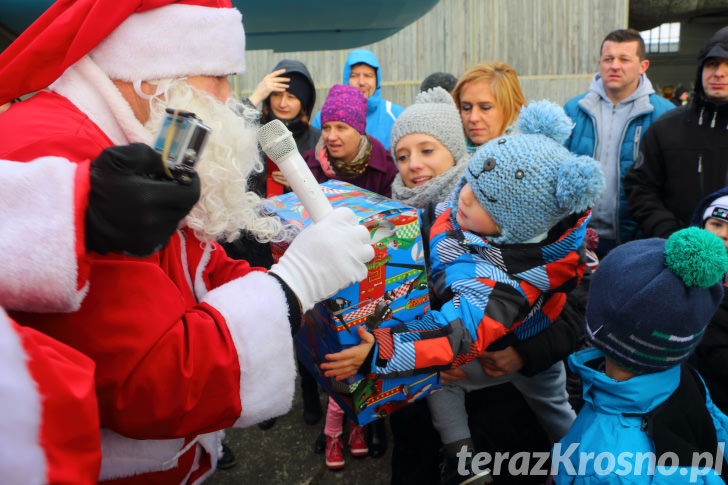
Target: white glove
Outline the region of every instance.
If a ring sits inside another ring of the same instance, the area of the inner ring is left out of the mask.
[[[333,295],[339,290],[364,279],[368,272],[365,263],[374,258],[374,250],[370,243],[369,232],[366,227],[359,225],[357,216],[348,208],[341,207],[335,209],[318,222],[311,225],[299,233],[277,263],[269,270],[279,276],[291,289],[299,299],[303,312],[310,310],[316,303]]]

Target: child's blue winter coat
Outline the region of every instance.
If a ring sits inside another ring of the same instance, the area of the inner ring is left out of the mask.
[[[680,382],[681,368],[676,366],[661,372],[637,376],[625,381],[614,381],[603,372],[593,368],[595,363],[603,360],[603,353],[597,349],[588,349],[572,354],[569,358],[570,367],[581,377],[585,404],[568,433],[552,450],[553,467],[557,474],[555,484],[684,484],[688,483],[709,484],[724,484],[714,469],[689,467],[657,468],[650,472],[649,460],[637,458],[656,451],[654,444],[643,428],[643,415],[652,411],[672,395]],[[706,406],[715,426],[718,444],[728,441],[728,418],[716,408],[707,394]],[[669,465],[671,460],[661,462]]]

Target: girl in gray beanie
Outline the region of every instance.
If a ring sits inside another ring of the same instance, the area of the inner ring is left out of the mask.
[[[463,174],[470,157],[466,147],[462,123],[452,96],[440,86],[418,94],[414,104],[405,109],[396,120],[391,132],[390,141],[391,151],[399,172],[392,185],[392,198],[400,203],[421,209],[431,202],[441,202],[453,191]]]

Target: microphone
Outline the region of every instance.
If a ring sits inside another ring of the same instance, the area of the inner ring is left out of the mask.
[[[313,221],[317,222],[332,211],[332,207],[304,160],[299,153],[292,134],[281,121],[276,119],[262,126],[257,132],[257,139],[266,155],[276,164],[290,185],[295,194],[301,202]]]

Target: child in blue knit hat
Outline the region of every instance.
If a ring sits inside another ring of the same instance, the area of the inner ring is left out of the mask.
[[[434,207],[434,219],[430,232],[428,261],[432,282],[432,311],[420,319],[389,328],[376,328],[371,334],[360,327],[361,345],[327,356],[329,362],[321,365],[327,376],[347,377],[358,371],[386,376],[398,376],[460,367],[468,375],[464,380],[454,381],[427,399],[444,447],[443,483],[486,483],[487,478],[469,465],[473,450],[464,403],[465,391],[512,381],[523,394],[554,441],[564,436],[575,416],[565,390],[565,371],[561,362],[529,379],[517,373],[499,378],[488,377],[476,358],[485,351],[501,350],[542,331],[560,314],[568,292],[578,284],[586,265],[584,251],[585,231],[590,215],[588,208],[599,196],[604,184],[599,164],[589,157],[573,155],[561,145],[571,132],[572,122],[558,105],[545,101],[531,103],[520,115],[517,134],[497,138],[480,147],[468,165],[465,175],[449,200]]]
[[[594,347],[571,355],[568,363],[581,378],[585,403],[572,427],[562,441],[554,446],[552,457],[557,484],[588,483],[611,484],[682,484],[687,483],[722,484],[728,470],[724,461],[722,447],[728,438],[728,419],[713,403],[701,378],[693,368],[684,364],[701,341],[707,324],[723,298],[722,278],[728,268],[728,255],[724,244],[718,237],[703,229],[693,227],[673,233],[668,240],[657,238],[633,241],[617,247],[604,259],[592,277],[586,312],[586,334]]]

